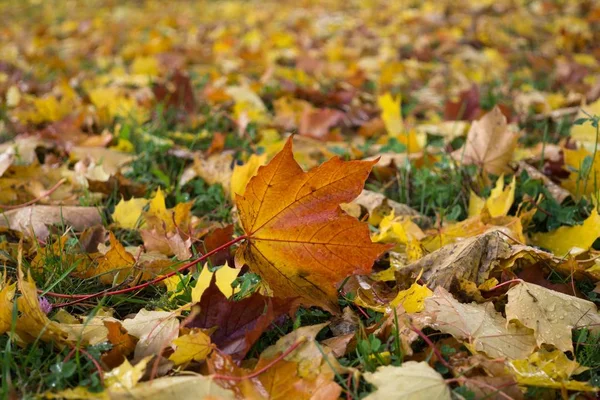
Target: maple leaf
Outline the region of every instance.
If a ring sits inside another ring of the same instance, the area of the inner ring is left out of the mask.
[[[506,118],[497,106],[493,110],[483,116],[480,120],[473,122],[468,134],[464,148],[458,150],[452,153],[453,157],[458,160],[467,165],[477,165],[485,171],[492,174],[498,175],[511,172],[507,164],[511,161],[518,138],[518,134],[516,134],[509,129]]]
[[[243,196],[236,196],[236,202],[247,241],[241,245],[236,254],[236,260],[240,265],[245,263],[262,276],[278,297],[302,297],[304,305],[316,305],[328,310],[337,310],[336,284],[349,275],[358,273],[365,274],[369,272],[374,262],[389,246],[371,243],[368,227],[342,211],[338,204],[350,201],[360,194],[365,181],[374,162],[358,161],[345,162],[336,157],[305,173],[293,158],[291,137],[281,152],[268,164],[259,168],[257,175],[250,180]]]
[[[177,346],[176,351],[168,358],[177,365],[185,364],[193,360],[196,361],[203,361],[209,355],[213,348],[211,345],[210,337],[205,333],[198,329],[192,329],[190,332],[178,337],[172,343]]]
[[[425,362],[406,361],[400,366],[387,366],[379,367],[375,373],[365,373],[364,378],[370,383],[376,386],[377,390],[366,397],[366,399],[373,400],[403,399],[416,400],[426,398],[432,400],[442,400],[451,399],[450,391],[442,376]]]
[[[285,299],[273,299],[256,293],[239,301],[228,301],[228,297],[223,291],[223,284],[220,285],[218,272],[224,268],[220,268],[216,274],[208,274],[210,282],[203,291],[199,300],[200,312],[187,326],[196,328],[215,329],[211,336],[212,340],[223,353],[231,355],[235,360],[241,360],[268,327],[274,319],[286,313],[292,307],[292,302]],[[202,274],[198,284],[202,285],[203,279]],[[203,272],[209,269],[205,267]]]
[[[537,346],[531,330],[515,324],[510,323],[499,313],[495,311],[494,306],[491,302],[483,304],[462,304],[455,300],[449,292],[439,286],[433,295],[425,300],[425,312],[414,317],[416,319],[436,329],[460,339],[468,339],[470,348],[474,350],[483,352],[493,358],[504,357],[515,359],[527,357]]]
[[[595,304],[590,301],[571,296],[530,283],[523,282],[508,290],[508,301],[506,305],[506,312],[507,320],[517,320],[525,326],[534,330],[534,335],[538,345],[551,344],[562,351],[573,351],[572,334],[572,329],[586,328],[596,332],[600,323],[600,315]]]

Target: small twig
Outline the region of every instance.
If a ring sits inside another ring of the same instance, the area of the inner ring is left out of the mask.
[[[48,190],[36,198],[24,203],[16,205],[0,205],[0,209],[5,210],[12,210],[22,208],[34,204],[47,197],[57,190],[60,186],[66,182],[66,178],[62,178],[53,186]]]
[[[212,375],[213,379],[227,380],[236,381],[240,381],[254,378],[260,375],[276,364],[292,352],[307,340],[305,336],[301,336],[297,341],[284,352],[276,358],[262,368],[248,375],[242,376],[231,376],[218,374]]]

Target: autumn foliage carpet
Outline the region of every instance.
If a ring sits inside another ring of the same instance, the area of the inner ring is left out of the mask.
[[[135,399],[594,399],[600,389],[600,218],[597,208],[600,195],[600,3],[582,0],[290,1],[24,1],[0,2],[0,392],[2,398]]]

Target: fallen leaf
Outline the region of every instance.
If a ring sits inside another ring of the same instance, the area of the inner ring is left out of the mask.
[[[69,345],[74,345],[77,341],[77,337],[61,324],[50,320],[40,307],[36,286],[29,272],[26,279],[23,271],[19,268],[17,281],[18,289],[21,295],[17,300],[19,316],[16,322],[15,331],[20,339],[27,343],[32,343],[39,338],[41,340],[47,342],[52,342],[61,347]]]
[[[469,202],[469,216],[471,217],[480,214],[485,206],[492,218],[507,215],[514,201],[516,185],[516,179],[514,175],[509,187],[504,188],[504,177],[502,174],[496,182],[496,186],[492,189],[489,197],[486,200],[479,198],[472,190]]]
[[[139,339],[136,345],[134,353],[134,360],[139,360],[146,356],[159,354],[161,350],[178,337],[179,325],[177,318],[177,313],[162,311],[150,311],[142,309],[131,319],[127,319],[122,322],[122,326],[126,329],[129,334]]]
[[[152,356],[147,356],[134,365],[133,367],[127,359],[124,360],[122,364],[106,373],[104,377],[106,386],[110,390],[126,389],[126,390],[134,388],[140,380],[144,374],[148,363]]]
[[[139,198],[132,198],[128,200],[121,199],[117,204],[113,213],[112,218],[118,226],[128,229],[134,229],[143,227],[143,223],[141,220],[143,209],[149,202],[147,199]]]
[[[340,211],[339,204],[350,201],[359,194],[373,163],[360,161],[344,162],[337,157],[305,174],[293,158],[291,138],[282,151],[268,164],[260,168],[257,175],[250,180],[244,196],[237,196],[236,201],[247,240],[236,252],[236,262],[240,265],[246,263],[265,280],[278,297],[301,297],[305,305],[317,305],[329,310],[337,310],[336,284],[351,273],[368,273],[377,257],[389,247],[371,243],[367,226]]]
[[[508,258],[511,254],[510,245],[506,242],[505,237],[495,230],[487,233],[463,240],[454,244],[449,244],[396,272],[397,279],[404,282],[413,281],[422,272],[422,279],[433,289],[440,286],[448,290],[461,278],[480,284],[487,280],[491,271],[499,264],[500,260]]]
[[[93,207],[59,206],[36,205],[4,212],[3,216],[0,220],[0,226],[6,226],[11,229],[16,230],[28,235],[32,234],[37,238],[44,240],[49,236],[48,226],[56,224],[72,226],[77,231],[82,231],[89,227],[102,224],[102,216],[101,209]]]
[[[0,334],[4,334],[4,333],[9,331],[12,324],[13,304],[13,300],[15,293],[16,287],[16,283],[11,284],[7,279],[4,273],[0,282]]]
[[[537,233],[532,235],[530,239],[531,243],[552,251],[556,255],[560,257],[570,254],[575,255],[582,253],[590,249],[595,240],[600,236],[600,216],[595,208],[593,209],[589,217],[581,225],[571,226],[562,226],[554,231],[546,233]]]
[[[139,383],[131,389],[117,389],[109,391],[110,400],[131,400],[143,398],[151,398],[155,400],[194,400],[201,399],[210,400],[215,399],[224,400],[235,399],[234,393],[218,385],[214,380],[209,377],[198,375],[192,376],[170,376]]]
[[[212,342],[224,353],[230,355],[237,360],[241,360],[268,327],[275,318],[287,312],[291,304],[275,300],[256,293],[239,301],[230,301],[217,284],[215,276],[208,275],[210,279],[209,284],[203,292],[199,301],[200,313],[191,320],[186,326],[193,328],[216,329],[211,335]]]
[[[450,293],[441,287],[437,287],[432,297],[425,298],[424,312],[414,317],[420,322],[442,332],[447,333],[460,340],[467,340],[470,348],[476,351],[482,352],[492,358],[501,358],[516,359],[528,357],[536,347],[536,342],[531,330],[509,322],[499,313],[495,311],[493,303],[489,302],[482,304],[473,303],[467,304],[462,304],[455,300]]]
[[[507,291],[508,299],[506,306],[506,316],[508,321],[517,320],[525,326],[534,330],[534,335],[538,345],[550,344],[563,351],[573,351],[572,336],[572,329],[586,328],[596,332],[600,324],[600,315],[595,304],[591,302],[551,290],[540,286],[525,282],[521,282]]]
[[[192,329],[190,332],[180,336],[171,343],[176,346],[175,352],[168,359],[178,365],[185,364],[193,360],[196,361],[201,361],[205,360],[212,350],[210,337],[200,329]]]
[[[373,373],[368,372],[363,374],[366,381],[377,388],[374,392],[365,397],[365,399],[372,400],[381,400],[396,399],[400,398],[408,400],[416,400],[426,398],[430,400],[447,400],[451,399],[450,391],[442,376],[425,362],[406,361],[400,366],[381,366]]]
[[[577,391],[598,391],[598,388],[593,386],[589,383],[570,379],[572,375],[576,375],[588,369],[581,366],[575,361],[569,359],[562,351],[556,350],[550,352],[542,349],[525,359],[519,360],[513,360],[509,364],[518,382],[522,385],[553,388]]]
[[[484,115],[481,119],[473,122],[468,134],[464,147],[452,153],[453,157],[465,165],[476,165],[485,171],[492,174],[499,175],[512,172],[507,164],[512,160],[512,156],[518,140],[518,135],[510,130],[506,118],[497,106],[493,110]]]
[[[129,253],[125,249],[121,243],[116,238],[111,231],[109,235],[110,241],[110,248],[106,254],[99,259],[97,268],[87,272],[86,276],[99,276],[100,281],[105,284],[110,284],[114,282],[121,283],[130,275],[136,262],[135,258]]]
[[[256,175],[259,167],[267,162],[267,154],[256,155],[258,154],[252,154],[244,165],[234,165],[231,177],[230,190],[230,195],[234,201],[236,194],[242,195],[243,194],[248,183],[252,177]]]

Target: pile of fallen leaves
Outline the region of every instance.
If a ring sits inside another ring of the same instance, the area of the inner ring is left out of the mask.
[[[451,399],[594,398],[600,389],[600,216],[597,210],[600,188],[600,5],[593,1],[499,0],[249,2],[245,1],[42,1],[0,2],[0,254],[0,377],[2,398],[305,399]]]

